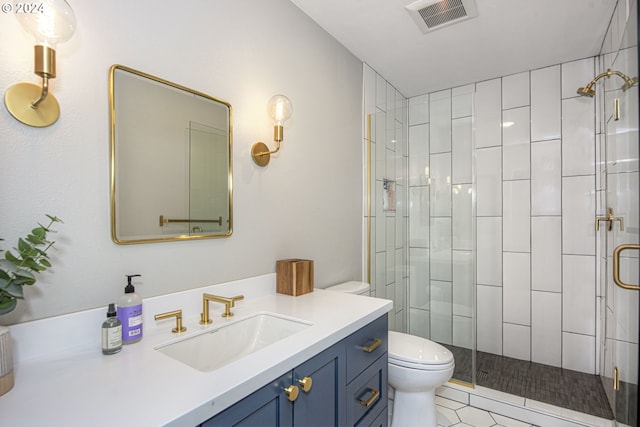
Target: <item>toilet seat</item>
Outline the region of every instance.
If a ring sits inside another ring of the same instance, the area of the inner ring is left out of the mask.
[[[454,358],[452,353],[443,346],[439,344],[420,337],[393,331],[389,331],[388,336],[388,363],[413,369],[426,370],[446,370],[451,368],[454,364]]]

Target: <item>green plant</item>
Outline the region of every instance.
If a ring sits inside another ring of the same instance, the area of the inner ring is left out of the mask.
[[[50,221],[47,227],[39,223],[25,238],[19,238],[17,248],[13,248],[15,254],[9,250],[5,252],[5,257],[0,260],[0,315],[8,313],[15,309],[18,299],[24,299],[23,285],[35,285],[37,274],[51,267],[47,251],[53,246],[55,242],[47,240],[47,234],[56,232],[51,228],[55,222],[62,222],[59,218],[46,214]]]

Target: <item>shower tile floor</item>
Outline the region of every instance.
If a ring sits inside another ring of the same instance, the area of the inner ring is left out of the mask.
[[[476,384],[491,389],[549,404],[605,419],[613,419],[613,414],[607,399],[601,382],[598,376],[510,358],[477,351],[476,369]],[[470,350],[447,346],[454,354],[456,362],[456,369],[454,373],[454,378],[471,383],[470,373],[472,368]]]

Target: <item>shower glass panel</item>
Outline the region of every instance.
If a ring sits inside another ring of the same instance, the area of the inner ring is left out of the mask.
[[[604,345],[601,351],[601,378],[609,401],[619,425],[638,426],[638,397],[640,322],[640,291],[625,289],[616,285],[613,279],[613,250],[623,245],[639,245],[640,238],[639,194],[640,190],[639,121],[639,95],[637,85],[623,92],[617,81],[607,81],[596,96],[603,99],[605,123],[605,137],[600,169],[601,185],[604,195],[600,197],[599,214],[606,214],[610,208],[613,216],[622,220],[601,224],[598,239],[601,279],[606,286],[603,292],[605,296],[604,310]],[[628,71],[635,78],[638,68],[638,47],[637,2],[632,2],[632,8],[618,49],[608,67]],[[631,249],[620,252],[619,272],[621,281],[627,284],[640,285],[640,273],[639,250]],[[619,107],[616,115],[616,103]]]
[[[624,425],[638,426],[637,406],[638,390],[639,297],[640,291],[624,289],[616,285],[613,280],[613,250],[621,245],[637,245],[640,241],[639,236],[640,224],[638,204],[640,173],[638,153],[638,90],[630,90],[623,93],[620,89],[606,92],[605,97],[607,105],[613,105],[613,100],[618,98],[620,106],[620,120],[615,120],[610,114],[606,125],[605,160],[606,186],[605,207],[611,210],[616,218],[622,218],[623,222],[613,221],[609,230],[609,225],[602,225],[599,231],[603,246],[603,258],[606,283],[606,308],[603,382],[617,420]],[[640,267],[639,265],[638,250],[626,250],[620,253],[620,279],[627,284],[638,285]]]
[[[453,379],[469,384],[473,383],[475,332],[474,312],[475,256],[473,153],[473,92],[453,95],[451,89],[426,96],[413,98],[409,107],[411,119],[409,129],[409,333],[443,344],[453,352],[456,362]]]
[[[393,300],[393,311],[389,313],[389,330],[407,332],[407,307],[408,271],[407,266],[408,250],[407,241],[408,225],[407,197],[408,192],[406,175],[408,161],[407,136],[406,138],[407,100],[396,89],[365,64],[364,69],[365,90],[364,95],[365,110],[364,133],[367,194],[366,213],[365,213],[368,243],[365,275],[368,279],[371,286],[371,295]]]

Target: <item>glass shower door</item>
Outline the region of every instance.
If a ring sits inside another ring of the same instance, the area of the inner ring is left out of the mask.
[[[639,244],[640,221],[638,211],[640,174],[638,152],[638,92],[636,87],[626,92],[616,90],[605,93],[605,109],[612,110],[607,113],[605,151],[606,179],[606,211],[610,221],[600,223],[601,235],[606,234],[605,250],[606,258],[606,293],[605,368],[603,374],[606,389],[619,425],[637,426],[639,319],[640,292],[638,288],[639,282]],[[616,117],[615,104],[619,105],[620,115]],[[613,277],[618,276],[617,285]],[[614,251],[618,252],[619,256],[614,256]],[[632,285],[625,288],[625,284]]]

